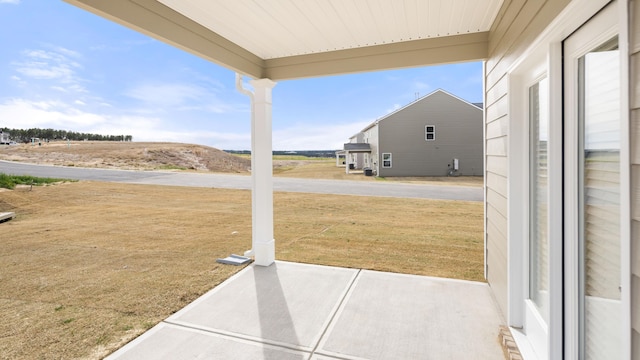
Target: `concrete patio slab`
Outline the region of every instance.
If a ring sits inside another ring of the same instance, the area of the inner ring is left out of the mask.
[[[498,339],[499,327],[503,323],[487,285],[483,283],[284,262],[278,262],[268,267],[249,266],[149,331],[111,355],[108,359],[228,359],[304,359],[327,360],[365,359],[504,359]]]
[[[309,354],[280,347],[276,347],[236,338],[223,336],[213,333],[165,323],[161,323],[111,356],[110,358],[138,360],[143,359],[164,359],[168,360],[183,359],[229,359],[244,360],[267,359],[298,360],[308,359]]]
[[[231,281],[225,283],[183,310],[170,317],[167,322],[206,330],[306,351],[312,351],[342,299],[346,294],[358,271],[350,269],[282,262],[278,262],[268,267],[252,266],[247,268]]]
[[[502,321],[488,287],[485,283],[368,271],[362,271],[317,350],[317,354],[341,357],[373,359],[499,359],[504,357],[498,338],[499,327]]]

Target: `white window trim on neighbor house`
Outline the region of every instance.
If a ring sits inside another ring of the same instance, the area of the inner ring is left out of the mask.
[[[435,141],[436,137],[436,134],[435,125],[426,125],[425,128],[425,140],[428,141]],[[432,137],[430,140],[429,135],[432,135]],[[428,129],[431,128],[430,130]]]
[[[508,139],[509,156],[508,161],[508,242],[508,323],[525,359],[578,358],[579,332],[577,314],[563,312],[566,306],[572,307],[578,296],[577,271],[577,259],[571,259],[574,248],[566,248],[563,240],[566,236],[563,222],[565,218],[563,186],[564,147],[575,145],[565,143],[563,124],[563,41],[600,11],[609,0],[572,2],[540,35],[515,63],[508,73],[509,101],[509,113],[513,119],[527,119],[527,121],[510,121]],[[526,322],[532,319],[527,318],[528,280],[529,206],[521,206],[529,203],[529,125],[528,88],[543,77],[549,78],[549,86],[548,199],[549,274],[549,322],[547,330],[546,346],[539,348],[540,332],[527,333]],[[630,197],[629,166],[621,166],[621,197],[620,212],[622,249],[629,249]],[[631,328],[630,257],[624,255],[621,265],[622,301],[622,328]],[[622,90],[621,111],[621,132],[629,134],[628,94]],[[627,28],[627,2],[619,1],[608,6],[617,7],[618,25],[621,29]],[[630,358],[631,339],[628,331],[623,333],[621,358]],[[630,153],[628,139],[622,139],[620,158],[621,164],[629,164]],[[628,87],[628,57],[621,56],[622,81],[621,88]],[[619,33],[620,54],[627,54],[627,34]],[[574,334],[567,338],[563,338],[564,334]]]
[[[382,167],[385,168],[392,168],[392,153],[382,153]],[[388,166],[386,166],[386,161],[390,162]],[[388,156],[388,159],[385,159],[386,156]]]

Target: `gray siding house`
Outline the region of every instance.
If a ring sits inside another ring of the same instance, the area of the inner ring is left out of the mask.
[[[356,169],[371,168],[379,176],[457,176],[461,175],[478,176],[483,175],[483,110],[478,105],[467,102],[443,90],[439,89],[377,120],[350,139],[350,143],[361,142],[370,144],[371,153],[352,154],[351,160]]]

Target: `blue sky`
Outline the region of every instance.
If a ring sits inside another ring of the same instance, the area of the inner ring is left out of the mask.
[[[223,149],[250,149],[250,100],[235,90],[235,74],[231,71],[111,22],[58,0],[0,0],[0,127],[17,128],[50,128],[92,133],[133,136],[134,141],[169,141],[201,144]],[[406,104],[439,88],[471,102],[482,102],[482,63],[459,64],[286,81],[278,82],[273,93],[273,149],[281,150],[338,149],[351,136],[373,121]]]

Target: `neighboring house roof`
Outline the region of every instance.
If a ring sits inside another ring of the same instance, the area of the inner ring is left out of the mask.
[[[402,107],[393,111],[382,117],[376,120],[360,131],[364,132],[375,126],[380,122],[405,109],[419,102],[428,98],[437,93],[443,93],[448,95],[476,109],[482,110],[482,103],[471,103],[448,92],[442,89],[438,89],[422,97],[417,99]]]

